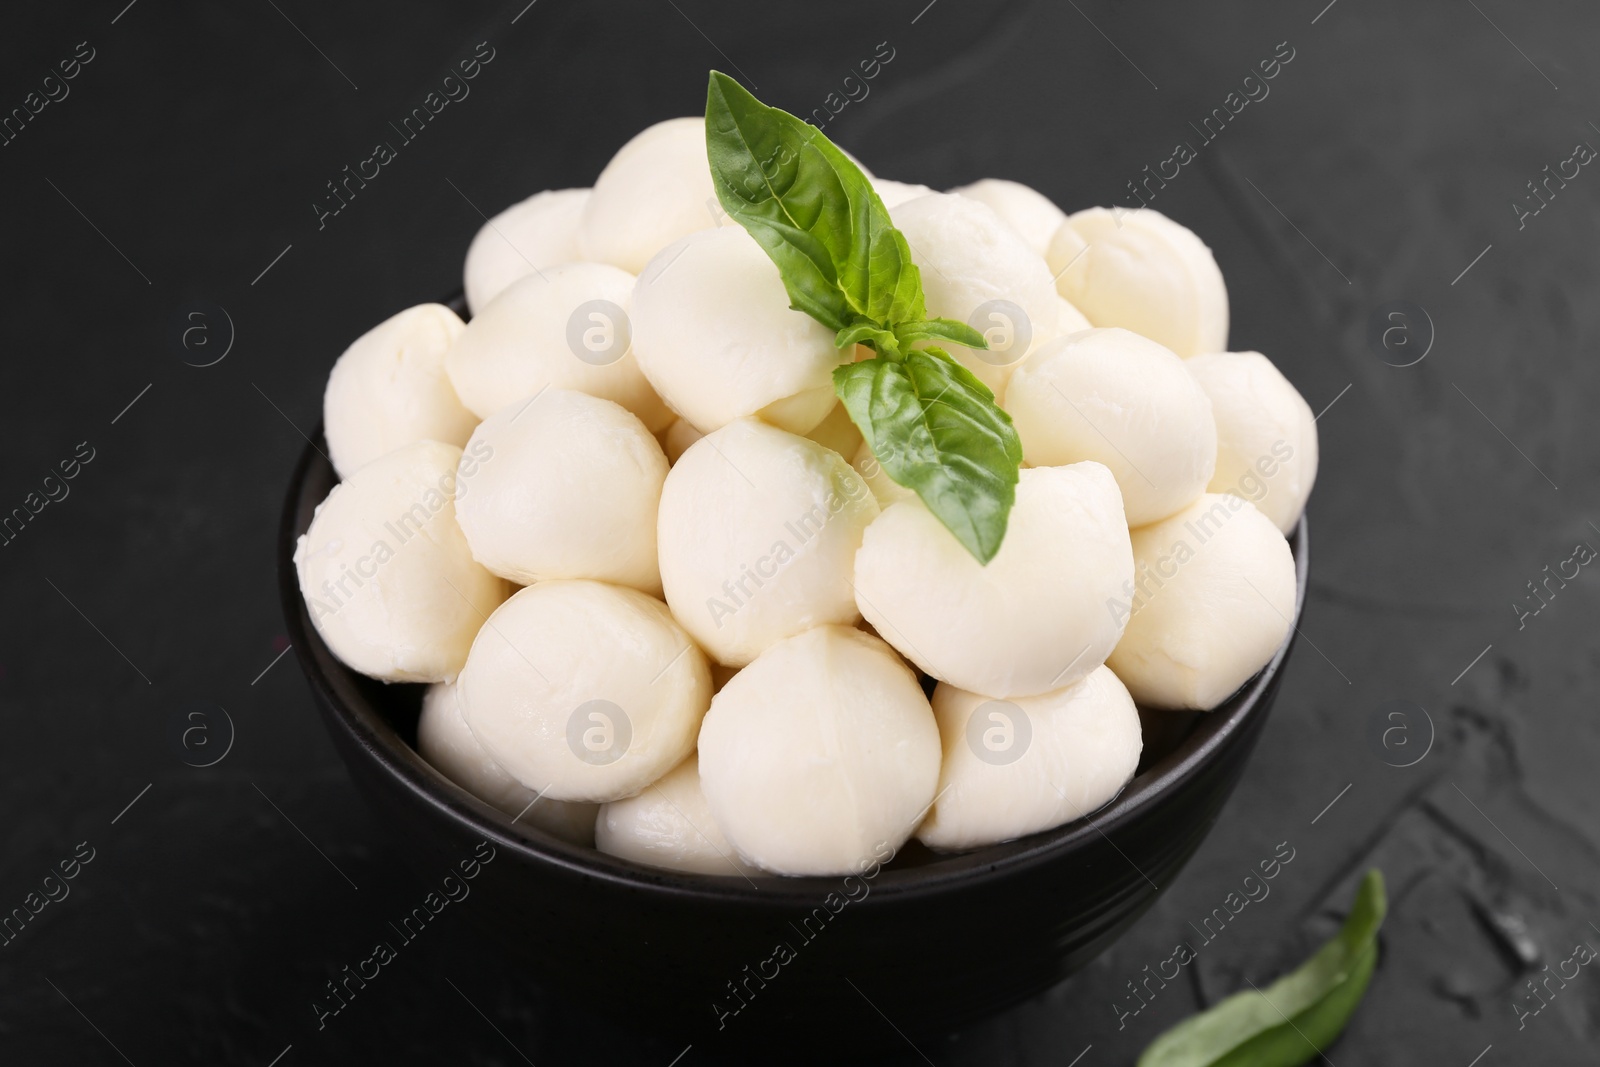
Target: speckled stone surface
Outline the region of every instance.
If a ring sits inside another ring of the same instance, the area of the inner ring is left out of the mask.
[[[1210,243],[1231,287],[1233,348],[1267,352],[1322,416],[1312,585],[1301,645],[1251,769],[1200,852],[1151,912],[1094,965],[1034,1002],[975,1028],[902,1045],[903,1063],[1126,1065],[1167,1024],[1295,962],[1334,928],[1363,868],[1382,866],[1393,894],[1378,976],[1329,1062],[1405,1066],[1600,1063],[1600,971],[1526,990],[1585,940],[1598,946],[1600,574],[1530,590],[1583,542],[1600,548],[1598,174],[1566,160],[1600,141],[1600,80],[1591,61],[1600,16],[1577,1],[1448,3],[980,4],[965,0],[758,6],[720,2],[340,5],[118,1],[9,11],[0,45],[0,111],[40,108],[0,146],[7,293],[0,412],[7,440],[0,513],[41,498],[47,474],[76,459],[76,477],[0,548],[0,804],[0,911],[19,906],[62,861],[78,861],[71,887],[0,949],[0,1059],[14,1064],[719,1063],[730,1050],[626,1031],[629,1004],[563,1002],[559,970],[534,972],[449,911],[319,1029],[312,1000],[432,887],[388,854],[315,718],[275,606],[273,539],[283,491],[335,355],[373,322],[456,288],[465,247],[486,214],[536,190],[588,184],[618,144],[652,120],[700,111],[708,66],[740,72],[768,102],[809,113],[885,42],[894,56],[827,130],[882,176],[943,188],[991,175],[1025,180],[1068,208],[1127,202],[1128,186],[1187,142],[1197,153],[1152,201]],[[493,51],[476,80],[336,213],[326,184],[361,162],[479,41]],[[1282,849],[1294,859],[1173,981],[1132,992],[1263,859]],[[1264,60],[1293,53],[1263,90],[1243,80]],[[1216,107],[1229,117],[1211,141],[1198,130]],[[43,79],[77,57],[70,82]]]

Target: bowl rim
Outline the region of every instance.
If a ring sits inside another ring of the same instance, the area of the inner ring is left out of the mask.
[[[518,822],[445,778],[406,743],[371,701],[347,699],[354,682],[335,683],[316,656],[296,654],[322,709],[326,726],[338,725],[385,774],[461,828],[538,865],[560,869],[561,874],[608,883],[616,888],[706,904],[809,909],[850,875],[746,877],[740,874],[700,874],[650,867],[561,839],[537,827]],[[1216,710],[1200,713],[1189,734],[1170,752],[1134,778],[1114,798],[1086,817],[1014,840],[943,856],[931,863],[901,868],[886,866],[870,877],[872,889],[858,904],[925,898],[987,884],[1062,858],[1129,825],[1171,793],[1200,774],[1211,761],[1271,710],[1267,697],[1296,640],[1306,599],[1309,568],[1308,524],[1304,514],[1288,536],[1296,571],[1296,603],[1288,634],[1269,662]],[[319,461],[332,469],[321,444],[324,430],[319,420],[292,473],[276,543],[279,592],[291,643],[336,663],[313,624],[300,591],[294,557],[309,476]]]

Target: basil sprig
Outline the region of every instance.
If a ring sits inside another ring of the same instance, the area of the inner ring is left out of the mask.
[[[1138,1067],[1298,1067],[1311,1061],[1340,1034],[1363,997],[1377,961],[1377,934],[1387,910],[1384,882],[1380,871],[1368,870],[1341,931],[1296,970],[1263,989],[1235,993],[1207,1011],[1187,1019],[1158,1037],[1139,1058]]]
[[[979,561],[987,565],[1003,541],[1022,459],[1020,442],[1008,415],[999,408],[991,391],[943,349],[926,343],[944,341],[979,350],[987,347],[982,334],[965,323],[927,316],[919,272],[906,241],[864,173],[816,128],[781,110],[764,105],[727,75],[711,72],[706,111],[707,152],[715,188],[722,207],[752,235],[777,266],[793,306],[835,331],[838,348],[861,344],[875,352],[874,358],[843,364],[834,371],[835,390],[889,478],[912,490]]]

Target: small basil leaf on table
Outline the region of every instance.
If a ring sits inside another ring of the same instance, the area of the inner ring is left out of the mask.
[[[1382,873],[1369,870],[1340,932],[1294,971],[1261,990],[1252,989],[1232,995],[1205,1012],[1185,1020],[1156,1039],[1139,1058],[1138,1067],[1297,1067],[1310,1062],[1340,1034],[1364,996],[1377,961],[1377,935],[1387,909]]]
[[[914,490],[973,556],[986,565],[1000,548],[1014,501],[1021,455],[1020,443],[1009,417],[993,403],[992,394],[976,377],[940,349],[911,350],[900,360],[874,359],[842,366],[834,371],[835,388],[881,466],[898,483]]]
[[[938,340],[980,350],[988,347],[981,333],[965,323],[927,316],[920,274],[906,243],[865,173],[814,127],[760,101],[727,75],[711,72],[706,115],[708,161],[719,201],[762,247],[777,267],[793,307],[834,330],[838,348],[862,343],[877,353],[873,359],[841,365],[834,372],[835,390],[889,477],[912,490],[979,561],[986,565],[1000,549],[1014,501],[1022,453],[1016,431],[988,388],[940,348],[913,349],[911,345]]]

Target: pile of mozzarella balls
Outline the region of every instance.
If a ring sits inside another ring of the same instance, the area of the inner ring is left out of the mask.
[[[1005,540],[990,564],[980,565],[914,494],[889,479],[834,396],[832,369],[871,352],[836,349],[832,331],[791,307],[776,266],[717,205],[699,117],[655,124],[624,145],[590,188],[541,192],[487,221],[464,263],[469,323],[437,303],[408,308],[356,340],[335,364],[324,396],[327,453],[341,480],[318,509],[295,554],[301,589],[321,638],[348,667],[384,682],[428,683],[417,736],[420,756],[457,785],[519,820],[648,866],[730,876],[847,874],[913,838],[947,853],[1021,837],[1087,816],[1116,796],[1133,776],[1142,750],[1141,711],[1214,709],[1261,669],[1285,640],[1295,611],[1296,568],[1284,536],[1298,522],[1318,465],[1314,418],[1300,395],[1262,354],[1226,351],[1229,307],[1212,252],[1189,230],[1153,211],[1091,208],[1069,216],[1029,187],[993,178],[948,192],[872,179],[919,265],[929,314],[972,323],[991,347],[953,350],[1011,413],[1026,455]]]

